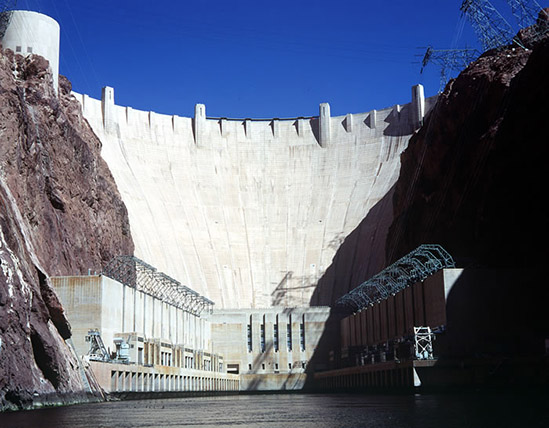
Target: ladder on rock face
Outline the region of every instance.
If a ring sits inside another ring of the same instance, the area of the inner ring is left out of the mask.
[[[421,360],[434,360],[432,341],[433,341],[434,334],[429,327],[414,327],[414,337],[415,355],[416,359]]]
[[[84,369],[81,359],[77,354],[71,337],[65,341],[69,346],[70,350],[71,348],[72,353],[78,364],[78,367],[82,382],[86,391],[90,393],[93,393],[92,389],[87,376]]]

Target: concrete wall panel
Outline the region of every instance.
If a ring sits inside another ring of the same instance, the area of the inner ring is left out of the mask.
[[[424,299],[424,288],[422,282],[417,282],[419,283],[414,284],[412,288],[413,293],[414,307],[414,315],[415,317],[414,322],[415,326],[425,326]]]
[[[78,353],[86,354],[90,345],[84,341],[89,329],[98,329],[107,348],[114,352],[113,338],[118,334],[128,338],[132,332],[147,339],[159,339],[175,345],[183,345],[191,349],[212,351],[212,338],[210,328],[205,318],[200,318],[172,305],[162,302],[158,299],[129,287],[107,277],[94,275],[78,277],[53,277],[52,282],[66,311],[73,330],[73,340]]]
[[[212,326],[212,341],[217,352],[224,355],[225,363],[238,366],[240,372],[258,380],[257,389],[268,388],[259,384],[274,374],[303,373],[309,361],[312,357],[324,331],[324,326],[329,314],[329,308],[278,308],[220,310],[214,312],[207,317]],[[350,320],[346,318],[341,321],[342,343],[350,343]],[[251,316],[252,322],[252,332],[254,341],[251,352],[247,348],[247,326]],[[278,350],[274,346],[274,332],[276,323],[278,324],[279,338]],[[261,349],[261,327],[264,321],[265,325],[265,349]],[[291,325],[291,351],[287,345],[287,325]],[[304,349],[301,342],[302,333],[304,333]],[[287,385],[287,390],[295,387]],[[304,322],[305,330],[300,326]],[[251,383],[248,387],[254,389]]]
[[[446,303],[444,294],[443,273],[441,272],[427,278],[424,282],[425,303],[427,303],[425,308],[426,312],[426,325],[433,327],[440,326],[446,324]]]
[[[373,317],[373,335],[374,343],[379,343],[381,339],[381,327],[380,312],[380,308],[378,304],[377,304],[372,307]]]
[[[379,303],[379,314],[380,320],[379,318],[380,328],[380,340],[383,341],[387,341],[389,337],[388,335],[387,308],[387,300],[383,300],[383,301]]]
[[[404,303],[404,327],[406,334],[412,333],[415,321],[414,314],[414,308],[413,293],[411,287],[407,287],[406,289],[402,291]]]
[[[396,322],[397,335],[400,336],[404,335],[406,331],[405,303],[404,302],[404,294],[401,292],[394,296],[395,300]]]
[[[375,329],[374,312],[371,306],[366,310],[367,326],[367,334],[368,340],[367,344],[372,345],[376,343],[375,340],[375,332],[374,334]]]
[[[357,345],[356,335],[358,320],[356,315],[352,315],[352,316],[345,318],[348,320],[349,324],[349,346],[353,347]]]
[[[359,315],[360,330],[361,332],[359,344],[364,347],[367,343],[367,324],[366,326],[367,320],[367,316],[366,311],[361,311]]]
[[[390,296],[387,300],[387,334],[389,338],[399,337],[397,330],[396,320],[395,305],[395,296]]]
[[[346,127],[348,116],[328,117],[323,132],[329,142],[322,147],[318,138],[318,119],[257,121],[206,119],[205,107],[201,105],[196,118],[184,118],[141,111],[115,105],[113,99],[97,100],[76,94],[83,105],[84,114],[103,143],[102,155],[107,161],[128,208],[137,256],[214,301],[219,308],[237,307],[304,306],[309,304],[317,283],[331,263],[340,242],[355,229],[373,206],[384,197],[399,175],[400,155],[413,131],[413,125],[405,106],[396,114],[394,108],[376,111],[374,122],[368,122],[369,113],[353,114],[351,128]],[[351,267],[346,267],[341,282],[350,281],[353,274]],[[275,293],[283,285],[284,293]]]

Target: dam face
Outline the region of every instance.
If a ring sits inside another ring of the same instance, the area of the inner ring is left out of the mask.
[[[418,85],[412,90],[412,103],[380,110],[331,118],[329,104],[320,104],[319,117],[269,120],[207,118],[205,105],[197,105],[194,118],[163,115],[115,105],[113,88],[104,88],[101,101],[85,95],[74,94],[81,102],[84,115],[103,144],[102,154],[111,169],[128,210],[137,256],[214,301],[217,308],[244,308],[308,306],[318,281],[330,265],[339,246],[376,204],[387,195],[399,175],[400,155],[435,99],[424,100],[422,87]],[[388,203],[379,222],[379,227],[363,238],[380,244],[369,256],[368,269],[373,274],[384,267],[384,239],[393,209]],[[321,297],[317,303],[329,303],[330,296]]]

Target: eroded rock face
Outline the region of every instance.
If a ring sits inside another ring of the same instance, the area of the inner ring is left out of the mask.
[[[521,268],[545,264],[548,210],[545,203],[546,161],[548,153],[546,122],[549,93],[549,37],[533,41],[527,38],[530,30],[521,32],[522,40],[532,49],[512,48],[486,52],[449,84],[418,134],[412,140],[402,156],[401,176],[396,186],[394,200],[395,220],[390,231],[388,243],[388,261],[394,261],[422,243],[440,243],[464,266],[477,265],[496,268],[507,267]]]
[[[509,364],[496,375],[492,372],[485,382],[502,385],[528,384],[533,385],[548,384],[545,342],[549,336],[548,289],[546,278],[549,209],[546,204],[548,143],[547,129],[549,90],[549,34],[540,39],[532,27],[518,34],[529,50],[516,47],[485,53],[449,84],[418,134],[412,138],[402,157],[402,168],[393,199],[395,219],[389,231],[387,260],[393,261],[423,243],[440,243],[450,252],[463,272],[448,294],[446,306],[447,324],[437,346],[439,359],[465,358],[475,360],[501,358]]]
[[[70,95],[71,85],[66,79],[60,77],[59,98],[55,95],[47,61],[36,55],[24,58],[6,49],[0,57],[0,409],[29,407],[39,402],[73,402],[82,399],[86,391],[78,362],[64,340],[70,337],[70,328],[60,303],[49,281],[49,275],[83,274],[89,270],[100,271],[102,266],[114,256],[134,253],[126,210],[109,170],[100,156],[100,143],[82,116],[78,102]]]

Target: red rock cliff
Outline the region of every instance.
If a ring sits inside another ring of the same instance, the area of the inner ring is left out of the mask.
[[[7,50],[0,57],[0,398],[0,409],[27,407],[38,401],[69,402],[80,399],[85,389],[79,365],[64,340],[70,337],[70,327],[48,279],[50,275],[84,274],[90,269],[98,271],[112,256],[134,253],[126,210],[109,170],[100,156],[100,143],[82,116],[78,102],[70,95],[70,83],[61,77],[58,98],[54,93],[47,61],[38,56],[20,57]]]
[[[486,52],[447,86],[419,133],[413,138],[402,156],[401,174],[394,192],[394,218],[387,241],[387,260],[392,261],[423,243],[440,243],[449,251],[463,271],[448,296],[446,305],[447,317],[446,331],[439,342],[439,358],[501,358],[507,365],[496,373],[490,373],[484,381],[496,384],[548,385],[549,375],[546,342],[549,337],[548,289],[546,280],[549,213],[546,201],[547,167],[549,137],[547,131],[549,88],[549,33],[541,40],[531,39],[532,28],[520,33],[528,50],[518,47]]]
[[[545,263],[548,216],[549,212],[545,203],[546,163],[548,152],[547,126],[549,91],[549,36],[533,41],[533,27],[518,34],[529,49],[511,47],[487,52],[449,83],[419,133],[413,137],[402,157],[402,166],[393,201],[395,219],[391,227],[387,245],[389,262],[394,261],[422,243],[441,243],[464,267],[472,264],[493,267],[530,267]]]

